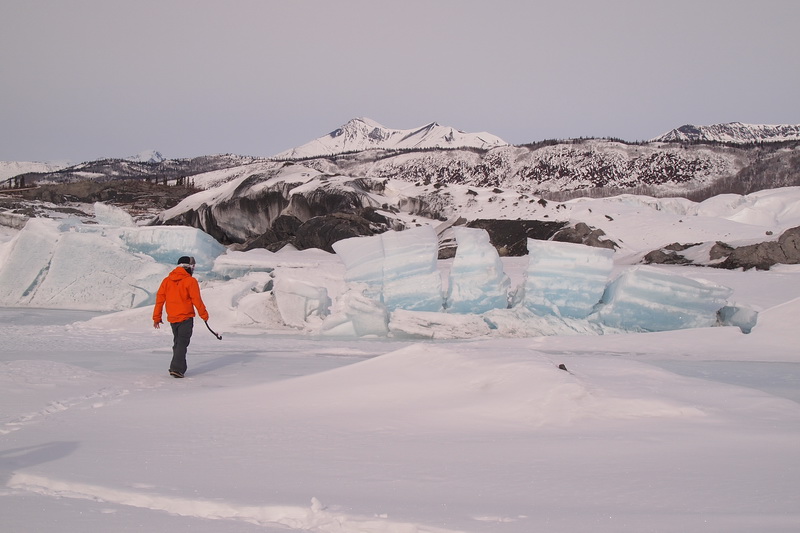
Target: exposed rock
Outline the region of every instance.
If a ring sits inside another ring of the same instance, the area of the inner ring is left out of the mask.
[[[668,251],[664,249],[658,249],[650,252],[644,256],[642,262],[646,264],[669,264],[680,265],[693,264],[690,260],[675,251]]]
[[[334,214],[315,217],[302,224],[298,229],[294,239],[294,246],[300,250],[311,248],[318,248],[333,253],[332,244],[343,239],[361,236],[369,236],[383,232],[368,220],[358,215],[346,213],[334,213]],[[389,228],[382,228],[384,232]]]
[[[235,243],[229,246],[238,251],[244,251],[260,248],[275,252],[288,245],[292,245],[298,249],[317,248],[332,252],[332,244],[342,239],[359,236],[372,235],[387,231],[390,227],[390,221],[372,209],[362,209],[355,213],[346,213],[338,212],[312,218],[305,222],[301,222],[298,218],[290,215],[280,215],[273,223],[273,228],[267,230],[257,237],[249,239],[244,243]]]
[[[271,230],[274,234],[276,240],[289,240],[295,236],[297,231],[302,224],[302,221],[296,217],[291,215],[279,215],[272,223]]]
[[[581,244],[600,248],[615,249],[619,247],[614,241],[603,239],[605,232],[598,228],[593,228],[582,222],[581,222],[572,227],[568,227],[561,229],[553,235],[552,240],[562,242],[567,242]]]
[[[709,253],[709,256],[712,261],[716,261],[720,259],[726,258],[732,253],[735,248],[727,244],[720,241],[717,241],[712,247]]]
[[[281,241],[273,230],[270,229],[261,235],[242,244],[234,245],[230,248],[239,251],[246,251],[259,248],[263,248],[270,249],[270,246],[280,241]]]
[[[367,207],[363,209],[357,210],[355,214],[360,216],[372,223],[383,226],[387,229],[401,230],[406,228],[397,224],[401,224],[397,220],[388,218],[379,212],[375,208]]]
[[[198,191],[192,187],[159,185],[139,180],[96,181],[85,180],[71,183],[47,184],[17,192],[16,196],[28,200],[35,200],[52,203],[58,205],[70,202],[80,202],[85,203],[104,202],[123,207],[129,211],[157,208],[166,209],[175,205],[184,198]]]
[[[692,243],[688,244],[675,242],[665,246],[657,250],[653,250],[645,255],[642,260],[642,263],[649,264],[661,264],[684,265],[693,264],[693,261],[678,253],[699,245],[702,243]]]
[[[716,265],[720,268],[733,269],[742,268],[746,270],[753,268],[760,270],[767,270],[775,264],[800,264],[800,226],[786,230],[776,241],[760,243],[736,248],[730,253],[724,261]]]
[[[567,224],[563,222],[528,220],[512,220],[481,219],[468,222],[468,227],[485,229],[488,233],[492,244],[497,249],[500,256],[522,256],[527,255],[527,239],[549,240]]]
[[[297,191],[303,183],[275,180],[282,170],[278,169],[270,172],[254,174],[241,181],[235,191],[228,197],[211,205],[204,204],[166,220],[158,220],[153,223],[189,225],[203,230],[223,244],[248,243],[257,237],[266,248],[271,243],[265,242],[272,237],[267,230],[273,230],[275,242],[292,240],[303,223],[317,217],[340,213],[352,213],[380,224],[388,224],[387,218],[375,212],[371,193],[382,190],[383,182],[364,178],[354,179],[338,176],[322,176],[317,187]]]
[[[702,243],[691,243],[687,244],[674,242],[662,248],[665,250],[670,251],[683,251],[698,245]]]
[[[776,264],[800,264],[800,226],[785,231],[777,240],[750,245],[735,248],[723,242],[716,242],[709,251],[709,261],[700,262],[700,264],[719,268],[732,269],[742,268],[746,270],[753,268],[766,271]],[[652,251],[645,255],[642,262],[649,264],[671,264],[684,265],[697,263],[687,258],[679,252],[701,245],[702,243],[683,244],[679,243],[673,243],[660,249]]]

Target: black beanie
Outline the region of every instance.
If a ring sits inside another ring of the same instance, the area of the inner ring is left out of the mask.
[[[193,257],[186,256],[182,256],[178,261],[177,264],[180,265],[194,265],[195,261]]]

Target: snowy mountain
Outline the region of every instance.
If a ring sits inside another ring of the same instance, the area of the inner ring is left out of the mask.
[[[555,140],[511,146],[491,134],[469,134],[435,124],[412,130],[392,130],[368,119],[354,119],[330,134],[270,159],[228,155],[213,155],[187,159],[165,159],[158,151],[145,152],[128,159],[102,159],[52,171],[41,171],[26,175],[26,183],[35,184],[133,179],[174,183],[187,179],[196,186],[204,188],[202,174],[259,163],[272,167],[296,162],[319,173],[369,179],[396,179],[414,183],[457,184],[475,187],[493,187],[560,200],[583,195],[596,196],[629,193],[657,196],[684,196],[700,199],[724,193],[744,194],[764,189],[800,185],[800,126],[750,126],[731,124],[702,129],[687,125],[661,137],[660,141],[636,143],[604,139]],[[677,135],[690,136],[718,140],[738,138],[741,142],[707,143],[679,139]],[[755,138],[777,141],[766,143],[752,143]]]
[[[800,140],[800,125],[761,125],[745,124],[738,122],[705,126],[685,125],[670,131],[652,140],[654,142],[713,142],[742,144],[747,143],[794,141]]]
[[[0,181],[22,174],[31,173],[42,173],[55,172],[68,166],[68,163],[36,162],[4,161],[0,161]]]
[[[486,149],[509,144],[496,136],[488,133],[468,133],[446,126],[442,126],[434,122],[418,128],[404,130],[387,128],[369,118],[357,118],[351,120],[341,127],[324,136],[320,137],[305,144],[273,156],[278,159],[298,159],[374,149],[386,149],[475,148]]]
[[[146,163],[159,163],[165,161],[166,159],[160,152],[152,149],[144,150],[133,156],[125,158],[126,160],[135,162]]]

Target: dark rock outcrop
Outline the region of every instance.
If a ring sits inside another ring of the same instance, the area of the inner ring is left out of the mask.
[[[800,264],[800,226],[785,231],[777,240],[738,247],[734,247],[722,242],[717,242],[710,248],[708,262],[703,262],[699,264],[726,269],[748,269],[768,270],[776,264]],[[651,251],[643,257],[642,263],[673,264],[685,265],[697,263],[678,253],[700,245],[703,243],[685,244],[674,243],[660,249]]]
[[[732,250],[725,260],[715,266],[720,268],[731,269],[742,268],[746,270],[753,268],[760,270],[769,270],[774,264],[800,264],[800,226],[786,230],[776,241],[766,242],[739,247]]]
[[[322,176],[317,187],[304,189],[300,187],[304,183],[287,180],[275,180],[280,176],[281,168],[270,172],[254,174],[241,181],[237,187],[227,198],[184,211],[167,219],[157,218],[153,224],[176,224],[193,226],[201,229],[223,244],[245,244],[248,249],[256,242],[268,248],[275,243],[293,241],[304,223],[317,217],[340,213],[356,215],[379,224],[389,225],[389,221],[375,212],[371,193],[382,190],[384,182],[363,178],[355,179],[339,176]],[[395,222],[392,229],[401,229],[401,223]]]
[[[646,254],[643,259],[642,262],[646,264],[657,264],[680,265],[692,264],[692,261],[675,251],[668,251],[664,249],[660,249],[658,250],[654,250]]]
[[[602,238],[606,235],[604,231],[598,228],[593,228],[582,222],[581,222],[572,227],[567,227],[560,230],[553,235],[552,240],[562,242],[582,244],[594,247],[611,249],[612,251],[619,246],[613,241]]]
[[[644,256],[642,262],[646,264],[658,264],[683,265],[694,264],[691,260],[679,253],[695,246],[699,245],[699,243],[689,244],[673,243],[660,249],[651,251]]]
[[[717,261],[720,259],[726,258],[732,253],[735,248],[723,242],[717,241],[712,247],[709,253],[709,258],[713,261]]]
[[[281,215],[273,221],[272,228],[266,230],[262,234],[243,243],[232,245],[233,249],[244,251],[259,248],[264,248],[271,251],[277,251],[287,245],[291,245],[301,250],[309,248],[319,248],[333,253],[332,245],[339,240],[359,236],[367,236],[382,233],[397,225],[371,208],[358,209],[355,213],[336,212],[311,218],[304,222],[291,215]]]
[[[280,215],[272,222],[271,229],[276,240],[291,240],[296,234],[303,222],[295,216],[289,215]]]
[[[332,245],[337,241],[348,238],[362,236],[369,236],[386,231],[387,227],[377,228],[368,220],[358,215],[347,213],[336,213],[320,216],[309,219],[299,227],[293,241],[294,246],[299,249],[318,248],[333,253]]]
[[[468,227],[485,229],[488,233],[492,244],[497,250],[500,256],[522,256],[527,255],[527,239],[549,240],[567,224],[563,222],[544,221],[530,220],[513,220],[479,219],[467,223]]]

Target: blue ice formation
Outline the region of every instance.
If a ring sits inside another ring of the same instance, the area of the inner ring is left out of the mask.
[[[508,307],[510,280],[504,271],[502,263],[496,249],[490,242],[488,233],[483,229],[463,227],[454,227],[453,229],[457,243],[457,251],[450,271],[446,302],[447,311],[451,313],[482,313],[495,309],[504,309]]]
[[[315,265],[284,258],[279,261],[269,251],[225,252],[225,247],[197,228],[170,226],[145,227],[83,224],[79,221],[32,219],[14,238],[0,246],[0,306],[119,310],[152,304],[156,287],[183,254],[196,256],[200,278],[214,277],[251,288],[255,298],[233,298],[234,305],[251,305],[255,314],[263,313],[265,306],[276,310],[285,325],[336,336],[377,336],[451,338],[487,335],[524,336],[567,333],[598,334],[614,331],[659,331],[712,326],[718,324],[739,326],[745,333],[756,325],[757,312],[729,302],[730,288],[674,274],[657,267],[629,267],[609,282],[613,264],[613,251],[574,244],[528,240],[528,264],[521,286],[513,287],[485,230],[453,227],[459,248],[450,266],[445,293],[436,232],[431,226],[339,241],[333,246],[344,268],[344,283],[338,270],[329,275],[305,275]],[[108,222],[128,223],[116,212],[97,208]]]
[[[436,317],[428,314],[413,320],[407,312],[438,312],[443,310],[452,315],[463,314],[481,315],[492,330],[506,320],[514,309],[526,309],[525,322],[534,323],[537,317],[551,317],[571,331],[660,331],[716,325],[732,291],[726,287],[673,274],[651,267],[632,267],[609,282],[614,265],[612,250],[576,244],[528,239],[529,261],[523,284],[516,292],[510,291],[510,282],[485,230],[453,227],[459,247],[450,270],[446,296],[441,293],[441,279],[436,268],[437,242],[432,228],[426,226],[401,232],[388,232],[378,236],[348,239],[335,244],[334,248],[346,266],[346,279],[358,292],[358,297],[369,299],[389,312],[377,321],[365,316],[359,318],[359,307],[374,315],[375,309],[369,306],[340,306],[338,318],[330,323],[340,329],[349,321],[348,331],[353,331],[355,322],[377,326],[369,334],[383,335],[424,329],[423,325],[436,323]],[[558,327],[549,318],[545,326],[554,332]]]
[[[729,288],[708,282],[670,274],[652,267],[640,266],[629,269],[609,284],[604,294],[596,317],[604,324],[628,330],[659,331],[713,326],[717,321],[717,314],[725,305],[732,292]]]
[[[545,315],[549,314],[572,318],[586,318],[591,314],[603,295],[610,274],[613,268],[613,251],[605,248],[595,248],[579,244],[528,239],[527,243],[529,260],[524,287],[523,304],[536,313]]]
[[[7,245],[5,257],[0,266],[0,306],[39,307],[106,311],[127,309],[151,302],[158,285],[169,269],[145,256],[129,252],[114,238],[108,238],[101,227],[77,225],[44,219],[30,219],[25,226]]]
[[[225,247],[208,234],[196,228],[181,226],[148,226],[144,227],[128,227],[120,228],[120,237],[128,250],[133,253],[141,253],[149,256],[158,262],[170,265],[175,265],[181,256],[193,256],[197,264],[196,269],[200,272],[206,272],[211,270],[215,259],[226,251]]]
[[[333,248],[347,268],[345,281],[362,283],[366,285],[365,295],[379,301],[390,311],[401,309],[417,311],[440,311],[443,305],[442,280],[437,266],[438,238],[432,226],[420,226],[400,232],[392,231],[373,236],[344,239],[333,244]]]
[[[0,306],[45,307],[105,311],[129,309],[151,303],[161,280],[177,263],[178,258],[184,255],[195,255],[199,271],[210,270],[215,257],[224,252],[225,248],[201,230],[188,227],[126,227],[83,224],[76,220],[52,220],[31,218],[19,233],[5,245],[0,268]],[[109,210],[112,219],[116,214]]]

